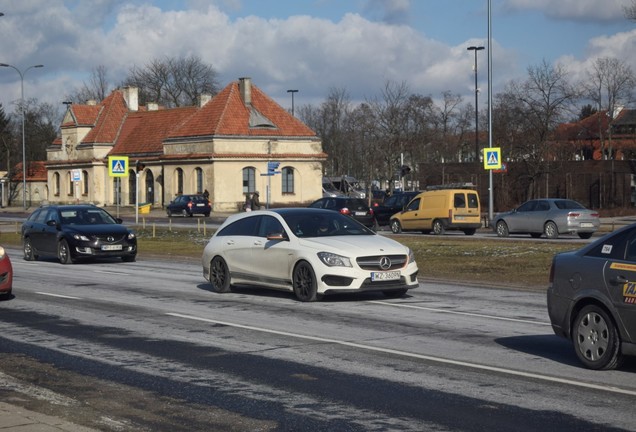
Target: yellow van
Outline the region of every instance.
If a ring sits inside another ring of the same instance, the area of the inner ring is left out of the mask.
[[[393,215],[390,220],[391,231],[396,234],[405,231],[421,231],[426,234],[432,232],[437,235],[441,235],[447,230],[461,230],[467,235],[473,235],[481,225],[481,212],[478,194],[475,190],[467,189],[442,189],[428,190],[419,194],[410,201],[403,211]]]

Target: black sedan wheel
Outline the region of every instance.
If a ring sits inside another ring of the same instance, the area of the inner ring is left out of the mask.
[[[28,237],[24,239],[23,249],[24,251],[24,260],[29,261],[33,261],[38,259],[38,257],[35,253],[31,242],[31,239]]]
[[[620,342],[620,338],[616,326],[605,310],[595,305],[588,305],[579,312],[573,324],[573,340],[576,354],[585,366],[591,369],[598,370],[606,370],[615,368],[621,363]]]
[[[507,225],[505,221],[501,220],[496,223],[496,232],[499,237],[508,237],[509,235],[509,230]]]
[[[402,230],[402,228],[400,222],[397,220],[392,220],[390,223],[390,227],[392,232],[395,234],[400,234]]]
[[[305,262],[301,262],[296,265],[293,274],[293,289],[298,300],[305,302],[312,302],[317,300],[317,284],[314,271],[309,263]]]
[[[210,282],[212,286],[212,290],[219,293],[225,293],[231,291],[230,277],[229,270],[227,265],[223,258],[216,256],[218,257],[214,257],[210,264]]]
[[[63,264],[72,264],[74,261],[71,255],[70,249],[68,244],[66,240],[62,239],[58,244],[58,257],[59,261]]]

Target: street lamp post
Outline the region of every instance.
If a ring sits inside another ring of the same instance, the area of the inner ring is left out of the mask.
[[[474,66],[475,88],[475,160],[479,163],[479,142],[478,131],[479,133],[478,124],[478,92],[477,69],[477,52],[484,49],[484,46],[471,46],[466,49],[474,52]]]
[[[25,126],[24,85],[24,76],[29,69],[36,68],[40,68],[45,66],[40,64],[31,66],[22,71],[16,67],[10,64],[0,63],[0,67],[8,67],[13,69],[18,72],[21,80],[21,101],[20,105],[22,121],[22,166],[23,188],[23,209],[26,210],[26,177],[27,173],[26,164],[26,155],[25,132]]]
[[[289,93],[291,93],[292,99],[292,116],[294,116],[294,93],[298,92],[298,90],[296,89],[291,89],[286,91]]]

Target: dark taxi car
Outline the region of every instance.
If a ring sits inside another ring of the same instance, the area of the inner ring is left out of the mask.
[[[105,209],[92,205],[51,205],[38,208],[31,214],[23,224],[21,229],[24,255],[24,259],[28,261],[36,260],[41,256],[48,256],[57,257],[62,264],[71,264],[81,259],[96,258],[118,257],[125,262],[135,261],[137,252],[137,242],[136,235],[126,227],[122,225],[122,219],[112,217]]]
[[[401,211],[404,210],[405,206],[416,196],[421,192],[419,191],[409,191],[407,192],[396,192],[389,196],[387,196],[381,204],[377,204],[373,206],[373,211],[377,222],[379,226],[389,225],[390,219],[392,215]]]
[[[185,217],[191,217],[195,214],[201,214],[207,217],[211,214],[211,204],[208,198],[203,195],[196,195],[181,195],[177,197],[171,202],[167,206],[166,210],[169,217],[176,215],[181,215]]]
[[[636,223],[615,231],[576,251],[557,254],[553,259],[547,296],[548,311],[552,327],[556,335],[569,339],[573,342],[575,352],[579,359],[587,368],[601,370],[617,368],[625,355],[636,356]]]
[[[376,228],[376,223],[373,211],[362,198],[344,197],[324,197],[315,201],[308,206],[312,208],[320,208],[337,211],[353,218],[364,225],[369,228]]]

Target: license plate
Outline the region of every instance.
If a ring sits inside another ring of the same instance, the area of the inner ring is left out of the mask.
[[[355,215],[358,216],[365,216],[366,214],[366,212],[355,212]]]
[[[397,280],[400,279],[401,275],[399,271],[391,271],[389,272],[372,272],[371,275],[371,280],[374,281]]]
[[[196,206],[198,207],[202,207],[206,205],[203,203],[197,203]]]
[[[122,250],[122,245],[102,245],[101,250],[104,251],[111,251]]]
[[[592,228],[594,226],[593,223],[582,223],[581,222],[580,227],[585,228]]]

